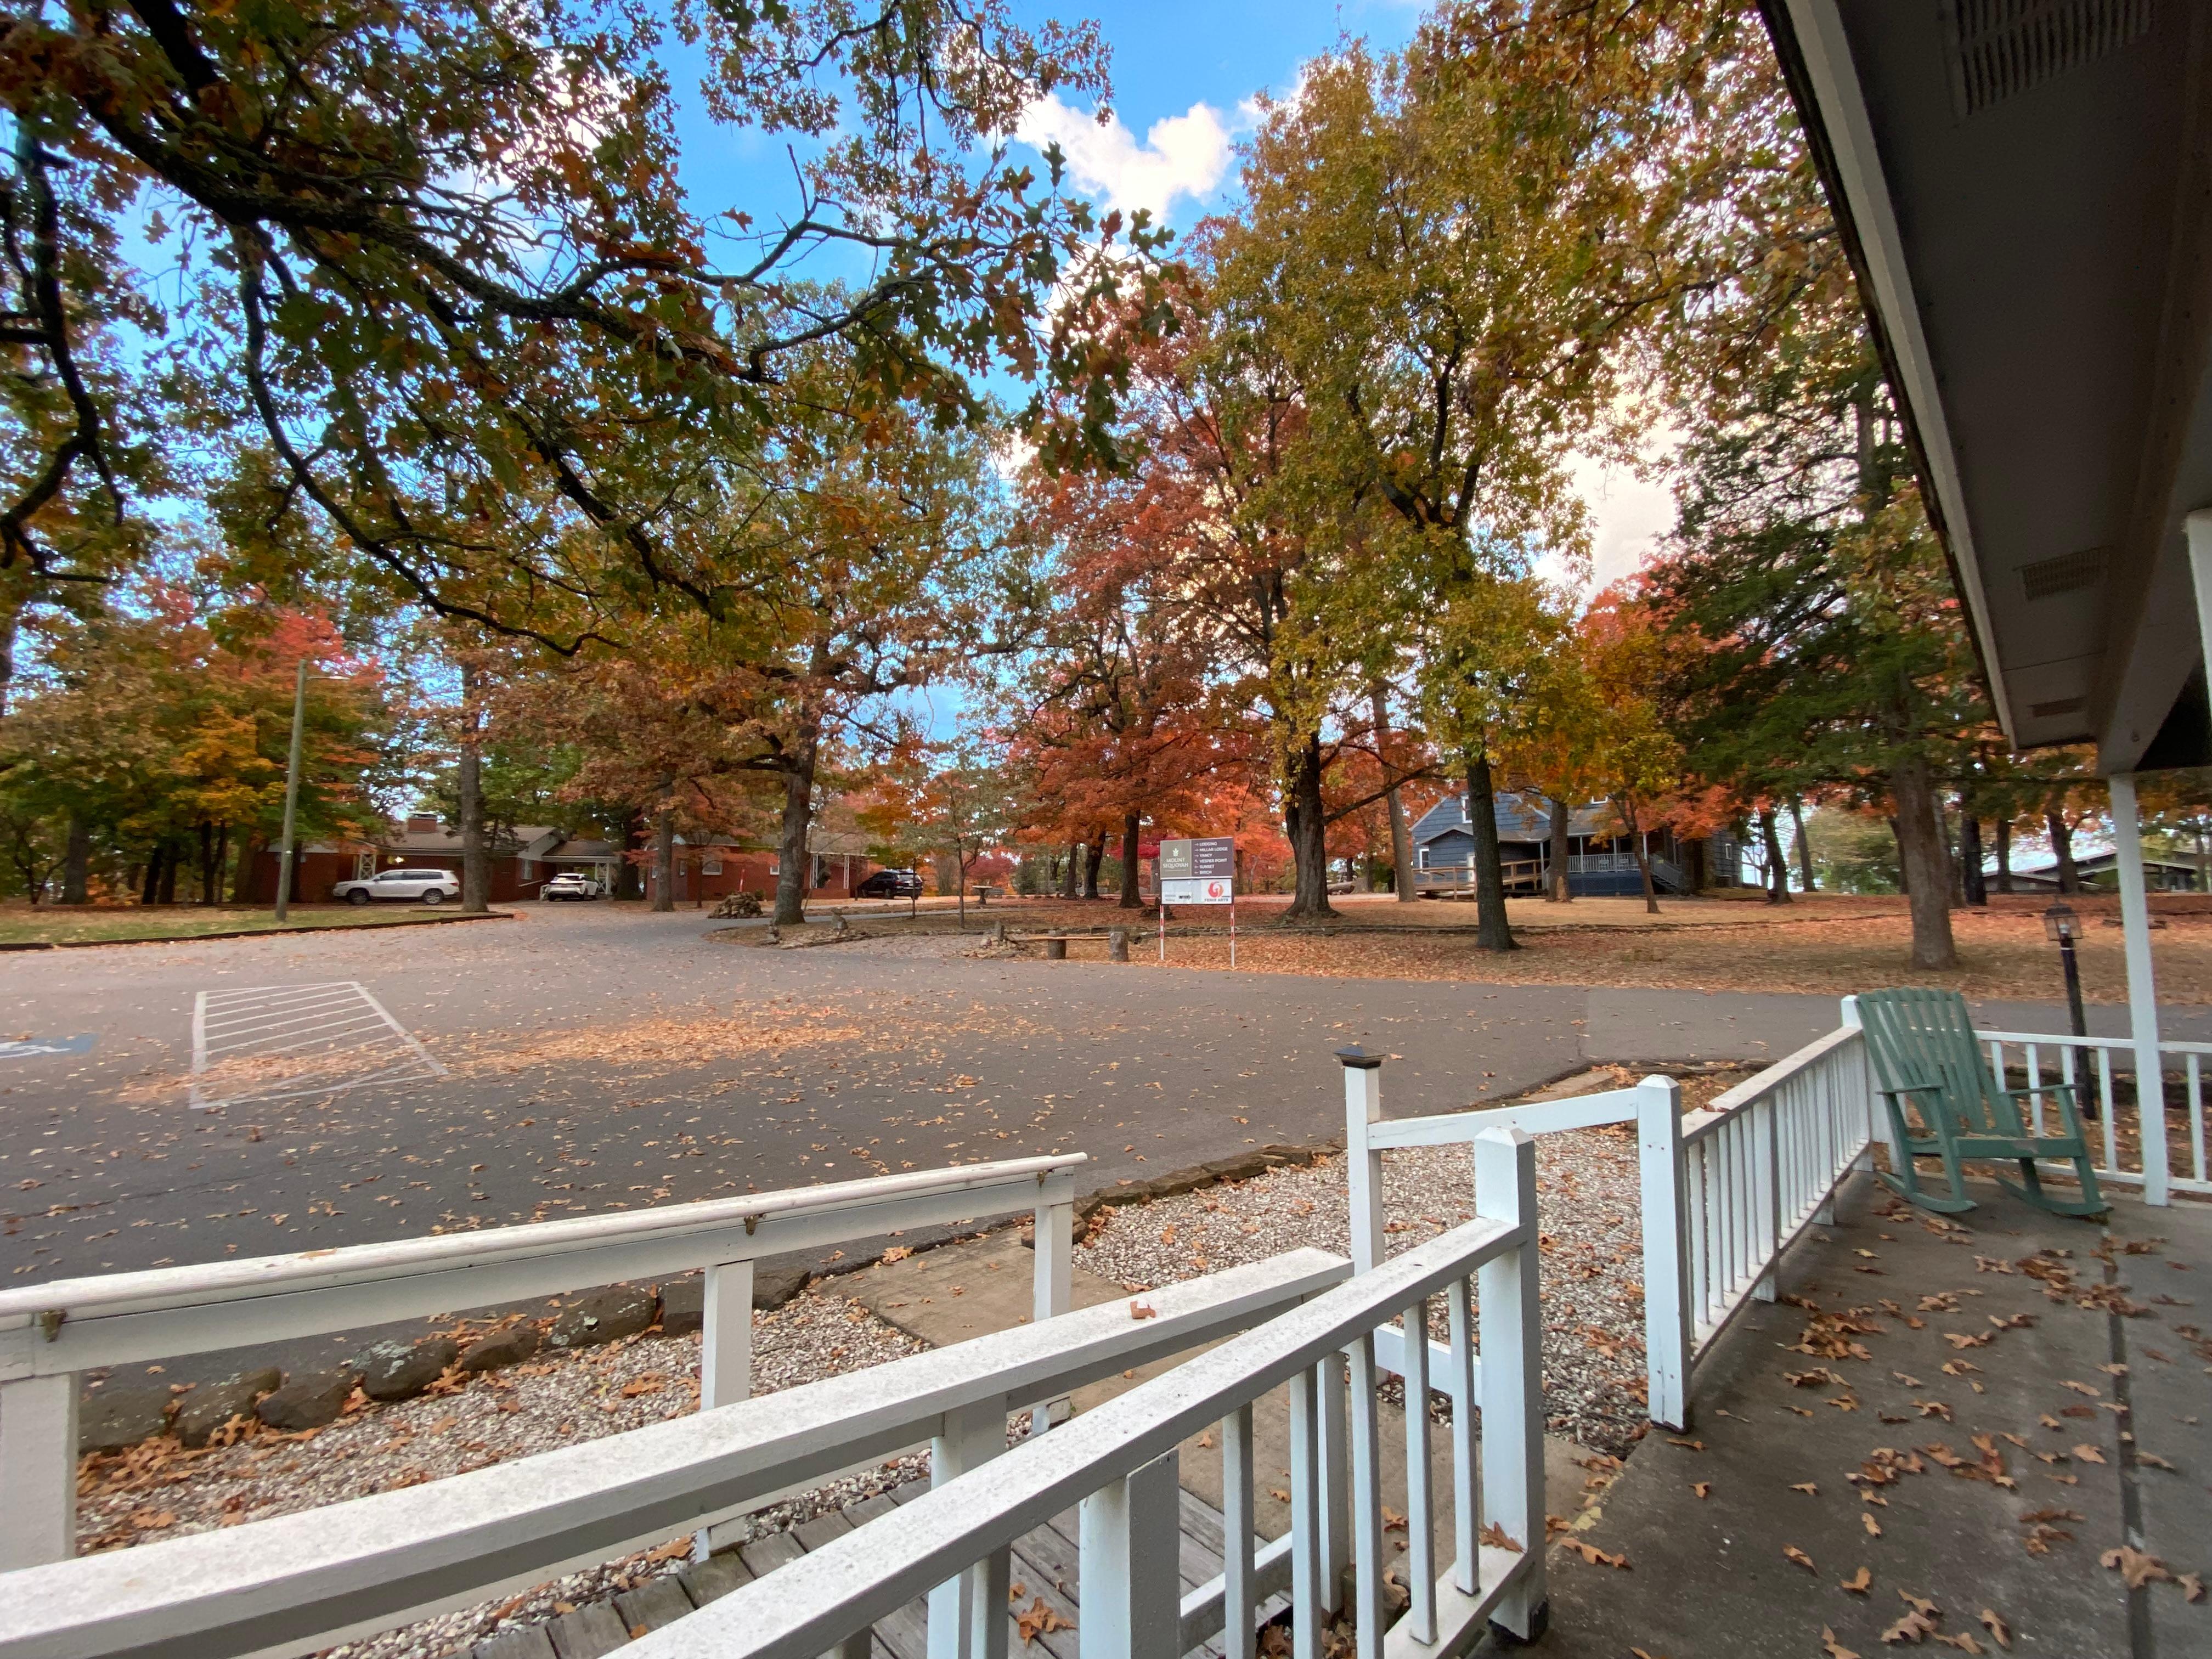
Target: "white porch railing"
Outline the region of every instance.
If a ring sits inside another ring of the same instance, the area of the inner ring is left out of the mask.
[[[1656,1075],[1628,1088],[1516,1106],[1388,1121],[1381,1116],[1378,1059],[1354,1048],[1339,1051],[1346,1067],[1349,1198],[1354,1268],[1364,1273],[1383,1261],[1382,1152],[1393,1147],[1463,1144],[1498,1126],[1537,1134],[1612,1124],[1638,1124],[1650,1416],[1664,1425],[1685,1429],[1692,1367],[1747,1298],[1771,1297],[1774,1262],[1808,1225],[1825,1218],[1833,1191],[1852,1168],[1868,1165],[1875,1109],[1864,1042],[1851,999],[1844,1000],[1844,1024],[1718,1097],[1708,1109],[1683,1116],[1677,1083]],[[1377,1334],[1381,1363],[1401,1374],[1409,1352],[1396,1332]]]
[[[956,1487],[862,1528],[858,1577],[888,1572],[885,1525],[921,1510],[938,1539],[986,1511],[993,1471],[976,1467],[1006,1453],[1008,1415],[1147,1361],[1221,1340],[1283,1315],[1313,1323],[1309,1300],[1344,1284],[1349,1270],[1341,1257],[1308,1249],[1146,1294],[1146,1318],[1120,1300],[812,1383],[442,1480],[231,1528],[25,1569],[0,1579],[0,1656],[7,1659],[281,1659],[412,1621],[627,1553],[746,1511],[765,1496],[808,1484],[933,1437],[935,1480]],[[957,1632],[974,1588],[953,1577],[966,1560],[947,1560],[927,1583],[903,1577],[890,1607],[931,1589],[932,1622]],[[816,1612],[817,1587],[791,1566],[773,1574],[745,1606]],[[1527,1229],[1486,1223],[1450,1261],[1500,1261]],[[1541,1528],[1540,1486],[1525,1511],[1498,1499],[1504,1525]],[[1087,1431],[1088,1416],[1027,1443],[1030,1455]],[[1002,1565],[993,1609],[1003,1654],[1006,1596]],[[1085,1495],[1127,1468],[1123,1462],[1073,1496]],[[1143,1388],[1092,1416],[1126,1409]],[[1171,1513],[1165,1535],[1171,1564],[1176,1528]],[[1519,1335],[1504,1332],[1498,1352],[1511,1352]]]
[[[727,1405],[750,1394],[754,1261],[927,1225],[952,1224],[1029,1209],[1036,1212],[1034,1316],[1042,1321],[1068,1309],[1076,1155],[996,1162],[551,1222],[68,1280],[0,1292],[0,1571],[67,1559],[75,1553],[78,1374],[87,1370],[373,1328],[395,1321],[534,1299],[589,1286],[704,1269],[702,1407]]]
[[[2018,1074],[2030,1088],[2039,1089],[2047,1082],[2073,1085],[2100,1181],[2212,1195],[2212,1170],[2208,1170],[2203,1061],[2212,1052],[2212,1042],[2160,1042],[2160,1073],[2155,1091],[2146,1091],[2141,1077],[2135,1079],[2136,1104],[2124,1109],[2113,1101],[2113,1058],[2116,1053],[2133,1061],[2135,1047],[2132,1038],[1977,1030],[1998,1078]],[[2178,1060],[2186,1113],[2187,1173],[2174,1173],[2166,1151],[2172,1107],[2166,1064]],[[2039,1094],[2030,1097],[2031,1127],[2036,1133],[2045,1133],[2045,1115],[2057,1109]],[[2130,1110],[2138,1132],[2132,1147],[2122,1142],[2121,1126]],[[2094,1109],[2100,1121],[2086,1121]]]
[[[1544,1598],[1544,1516],[1534,1156],[1525,1135],[1486,1133],[1474,1143],[1478,1218],[1213,1350],[640,1641],[636,1659],[799,1659],[862,1654],[871,1625],[953,1573],[974,1583],[969,1640],[932,1650],[1005,1659],[1010,1544],[1071,1504],[1080,1503],[1079,1634],[1085,1659],[1170,1659],[1218,1631],[1229,1659],[1251,1659],[1260,1559],[1253,1547],[1252,1406],[1274,1387],[1290,1389],[1292,1654],[1319,1659],[1329,1595],[1326,1403],[1347,1354],[1351,1365],[1348,1522],[1357,1651],[1371,1657],[1462,1652],[1492,1619],[1522,1638],[1535,1634]],[[1407,1382],[1407,1613],[1385,1633],[1386,1551],[1375,1390],[1377,1338],[1396,1316],[1418,1332],[1436,1293],[1449,1297],[1452,1338],[1446,1352],[1463,1399],[1474,1392],[1472,1340],[1478,1316],[1483,1360],[1479,1427],[1467,1410],[1453,1413],[1455,1559],[1439,1577],[1433,1555],[1428,1417],[1420,1361]],[[1177,1567],[1178,1443],[1218,1424],[1224,1455],[1225,1571],[1218,1583],[1182,1596]]]

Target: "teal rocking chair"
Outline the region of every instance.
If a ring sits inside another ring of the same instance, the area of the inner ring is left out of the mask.
[[[1955,992],[1906,988],[1862,994],[1856,1001],[1897,1145],[1906,1149],[1899,1170],[1880,1173],[1880,1180],[1911,1202],[1930,1211],[1954,1215],[1977,1207],[1964,1194],[1961,1160],[2017,1160],[2021,1181],[1998,1177],[1999,1184],[2026,1200],[2055,1214],[2088,1218],[2106,1213],[2071,1085],[2048,1082],[2035,1089],[2010,1089],[1991,1074],[1973,1030],[1966,1000]],[[2039,1182],[2037,1159],[2071,1159],[2082,1192],[2079,1201],[2054,1197]],[[2023,1121],[2021,1098],[2036,1093],[2055,1102],[2062,1133],[2033,1134]],[[1913,1160],[1921,1156],[1940,1156],[1951,1191],[1947,1197],[1923,1187]],[[1913,1135],[1903,1108],[1910,1101],[1930,1133]]]

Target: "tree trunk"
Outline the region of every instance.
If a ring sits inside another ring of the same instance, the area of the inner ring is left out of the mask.
[[[1086,847],[1086,860],[1082,884],[1082,897],[1086,900],[1098,900],[1102,896],[1099,885],[1108,837],[1107,830],[1102,829],[1097,831],[1096,841]]]
[[[2045,815],[2046,826],[2056,860],[2060,894],[2075,895],[2082,892],[2081,883],[2071,848],[2071,830],[2063,813],[2056,810],[2047,810]]]
[[[198,904],[210,907],[216,902],[214,837],[214,825],[211,820],[202,820],[198,826]]]
[[[215,898],[210,902],[220,902],[223,884],[230,858],[229,823],[226,820],[217,823],[214,875]]]
[[[1899,761],[1890,774],[1895,821],[1912,923],[1911,966],[1920,969],[1950,969],[1958,965],[1950,917],[1948,860],[1936,829],[1934,790],[1925,757],[1915,752]]]
[[[791,765],[783,772],[784,796],[779,836],[779,862],[774,921],[779,926],[803,924],[810,854],[806,844],[811,821],[812,791],[818,755],[818,731],[805,731],[793,747]]]
[[[660,783],[662,799],[654,818],[653,868],[654,880],[651,908],[655,912],[672,912],[674,908],[674,812],[672,799],[674,788],[673,776],[664,775]],[[779,898],[781,902],[781,884],[780,880]]]
[[[460,738],[460,756],[453,767],[453,780],[460,789],[460,907],[471,915],[482,915],[491,908],[491,848],[484,845],[484,760],[476,741],[476,712],[465,709],[461,717],[468,722],[469,737]],[[462,671],[462,686],[467,687],[467,671]]]
[[[1980,821],[1973,813],[1962,810],[1960,819],[1960,854],[1964,896],[1967,905],[1978,908],[1986,907],[1988,902],[1988,889],[1983,868],[1983,849]]]
[[[1637,861],[1647,915],[1660,915],[1655,881],[1644,836],[1641,831],[1632,797],[1615,797],[1615,808],[1627,829],[1632,853]]]
[[[1493,778],[1486,753],[1470,754],[1467,763],[1468,783],[1468,814],[1473,842],[1477,905],[1478,948],[1508,951],[1520,948],[1510,930],[1506,908],[1498,838],[1496,826]]]
[[[1996,892],[2009,896],[2014,890],[2010,862],[2012,830],[2012,821],[2009,814],[1998,819],[1995,827],[1995,857],[1996,867]]]
[[[1083,844],[1079,842],[1071,843],[1067,850],[1066,867],[1060,880],[1060,896],[1065,900],[1073,901],[1079,893],[1079,865],[1084,849]]]
[[[1121,837],[1122,874],[1118,907],[1126,909],[1141,909],[1142,899],[1139,886],[1139,815],[1133,811],[1124,814]]]
[[[459,832],[461,843],[461,911],[472,914],[484,914],[489,910],[489,859],[483,809],[476,672],[465,662],[461,672],[463,696],[462,730],[457,760],[457,781],[459,800]]]
[[[242,904],[252,902],[257,861],[264,848],[264,843],[249,833],[243,836],[232,884],[232,902]]]
[[[1567,902],[1571,901],[1570,871],[1571,848],[1570,808],[1567,802],[1556,797],[1549,799],[1551,807],[1549,839],[1550,880],[1547,898],[1549,902]]]
[[[1760,809],[1758,818],[1765,851],[1767,903],[1785,904],[1793,902],[1788,883],[1788,860],[1780,843],[1777,814],[1771,806]]]
[[[1805,830],[1801,798],[1794,795],[1789,800],[1789,808],[1799,859],[1802,889],[1809,893],[1818,890],[1813,857]]]
[[[1413,879],[1413,857],[1409,827],[1401,788],[1395,781],[1395,770],[1382,757],[1389,732],[1385,690],[1379,683],[1370,690],[1371,708],[1378,755],[1386,783],[1390,785],[1386,796],[1392,848],[1392,887],[1400,902],[1417,902],[1419,895]]]
[[[88,902],[88,869],[90,848],[90,826],[81,813],[72,813],[69,818],[64,860],[62,902],[65,904],[82,905]]]
[[[1893,814],[1886,819],[1897,849],[1899,890],[1900,893],[1909,896],[1911,890],[1911,880],[1905,847],[1905,842],[1898,817]]]
[[[173,842],[165,840],[161,846],[160,884],[156,899],[161,904],[167,905],[175,903],[178,866],[180,862],[179,850]],[[295,847],[294,860],[294,872],[295,879],[301,860]]]
[[[1286,921],[1336,915],[1328,901],[1325,808],[1322,797],[1322,763],[1319,735],[1314,735],[1292,757],[1285,792],[1285,817],[1286,835],[1293,854],[1295,885],[1292,902],[1283,915]]]
[[[643,813],[633,812],[625,823],[623,837],[625,856],[616,869],[614,895],[615,898],[635,900],[643,896],[641,864],[626,855],[643,843],[647,832]]]

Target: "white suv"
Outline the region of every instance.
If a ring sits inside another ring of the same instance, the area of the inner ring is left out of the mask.
[[[605,896],[607,890],[605,884],[590,875],[580,872],[568,872],[555,875],[544,883],[540,896],[542,901],[570,900],[589,900]]]
[[[379,900],[410,901],[433,907],[460,897],[461,885],[458,874],[447,870],[416,868],[388,870],[369,878],[344,881],[334,884],[331,898],[362,906]]]

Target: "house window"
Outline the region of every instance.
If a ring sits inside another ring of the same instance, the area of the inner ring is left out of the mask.
[[[711,876],[720,876],[723,871],[722,862],[719,856],[707,856],[702,858],[701,867],[702,874]]]
[[[768,861],[768,872],[771,875],[780,875],[780,865],[777,858],[772,857]]]

